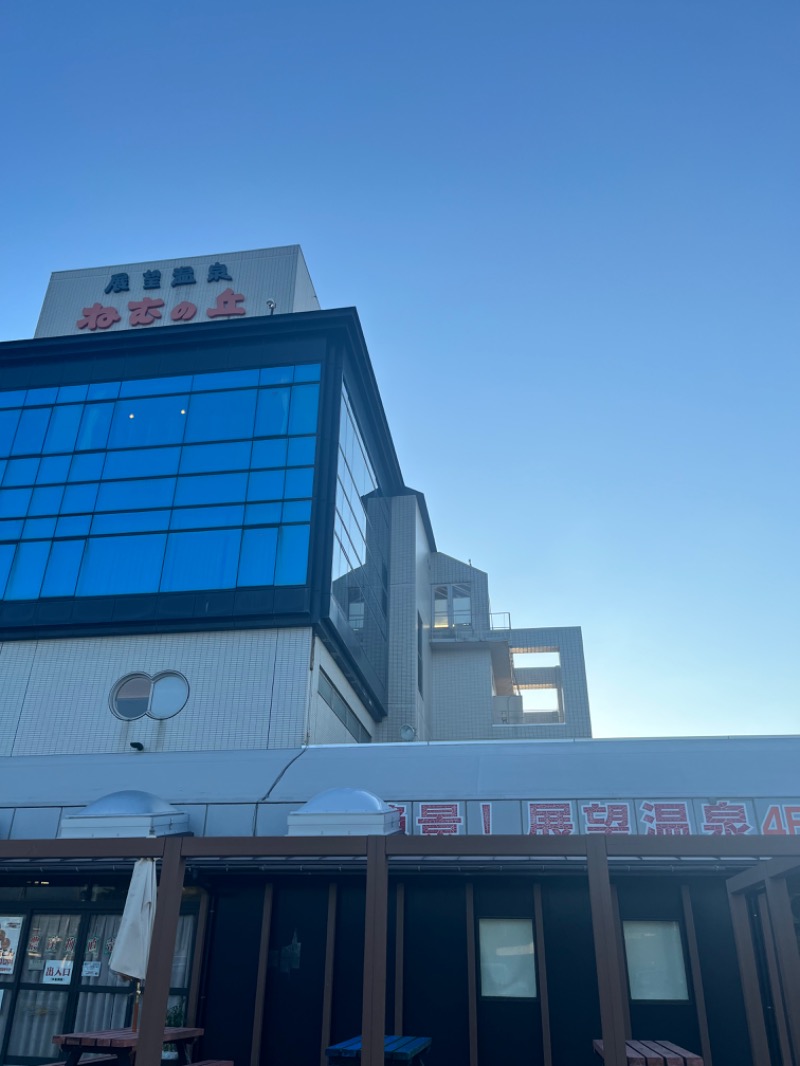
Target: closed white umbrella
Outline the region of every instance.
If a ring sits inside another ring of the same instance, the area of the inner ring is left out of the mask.
[[[121,921],[109,962],[109,968],[122,976],[142,982],[146,974],[156,908],[156,872],[154,859],[142,858],[135,863]],[[135,1028],[137,1022],[140,988],[138,984],[133,1023]]]

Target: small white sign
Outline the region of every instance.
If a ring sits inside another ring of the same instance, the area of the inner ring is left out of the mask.
[[[45,965],[41,983],[62,985],[70,983],[73,966],[73,960],[48,960]]]
[[[36,972],[41,971],[44,967],[45,960],[42,957],[28,956],[27,961],[27,968],[29,972]]]
[[[100,961],[85,961],[82,966],[81,976],[84,977],[95,978],[101,976],[101,967],[102,965]]]

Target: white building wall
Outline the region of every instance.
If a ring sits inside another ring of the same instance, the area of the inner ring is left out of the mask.
[[[226,750],[275,747],[297,747],[305,741],[310,697],[311,630],[307,628],[145,635],[10,642],[0,643],[0,754],[23,755],[130,752],[130,742],[142,743],[147,751]],[[170,670],[184,674],[189,684],[189,698],[181,712],[164,722],[144,717],[128,723],[117,718],[109,709],[109,695],[114,684],[128,673],[156,674]]]
[[[379,725],[376,736],[380,741],[391,742],[400,740],[399,730],[404,724],[416,728],[418,740],[428,740],[430,733],[425,699],[430,691],[430,660],[429,637],[431,621],[431,554],[416,495],[407,495],[391,499],[391,551],[389,569],[389,635],[388,717]],[[423,621],[423,697],[418,689],[417,621],[418,612]]]
[[[491,714],[492,710],[492,667],[490,650],[485,647],[443,649],[439,647],[432,656],[432,690],[434,714],[432,723],[433,735],[431,739],[452,741],[481,739],[492,736]]]
[[[377,725],[321,640],[315,638],[312,675],[312,687],[308,736],[308,744],[346,744],[357,743],[356,739],[347,729],[319,693],[319,671],[323,670],[356,715],[361,723],[373,737]]]

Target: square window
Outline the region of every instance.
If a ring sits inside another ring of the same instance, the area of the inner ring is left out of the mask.
[[[678,922],[666,921],[623,921],[623,931],[631,1000],[660,1001],[685,1001],[689,998],[680,928]]]
[[[537,993],[533,923],[529,918],[513,918],[495,919],[481,918],[479,923],[481,997],[526,999],[535,998]]]

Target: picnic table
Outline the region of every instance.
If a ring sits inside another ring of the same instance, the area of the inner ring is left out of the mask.
[[[64,1066],[78,1066],[83,1054],[98,1054],[113,1055],[118,1066],[130,1066],[138,1045],[140,1029],[124,1028],[90,1032],[78,1032],[54,1035],[53,1041],[65,1055]],[[165,1027],[163,1041],[176,1045],[185,1064],[191,1062],[191,1045],[196,1038],[203,1035],[204,1030],[200,1028],[176,1027]]]
[[[414,1063],[417,1059],[422,1066],[422,1054],[432,1045],[432,1039],[428,1037],[385,1035],[384,1040],[384,1061]],[[358,1036],[326,1048],[325,1052],[328,1059],[328,1066],[353,1066],[353,1062],[360,1061],[362,1048],[362,1037]]]
[[[660,1040],[627,1040],[626,1045],[626,1057],[628,1066],[703,1066],[703,1059],[698,1055],[680,1047],[668,1041]],[[593,1045],[595,1052],[604,1059],[603,1040],[594,1040]]]

